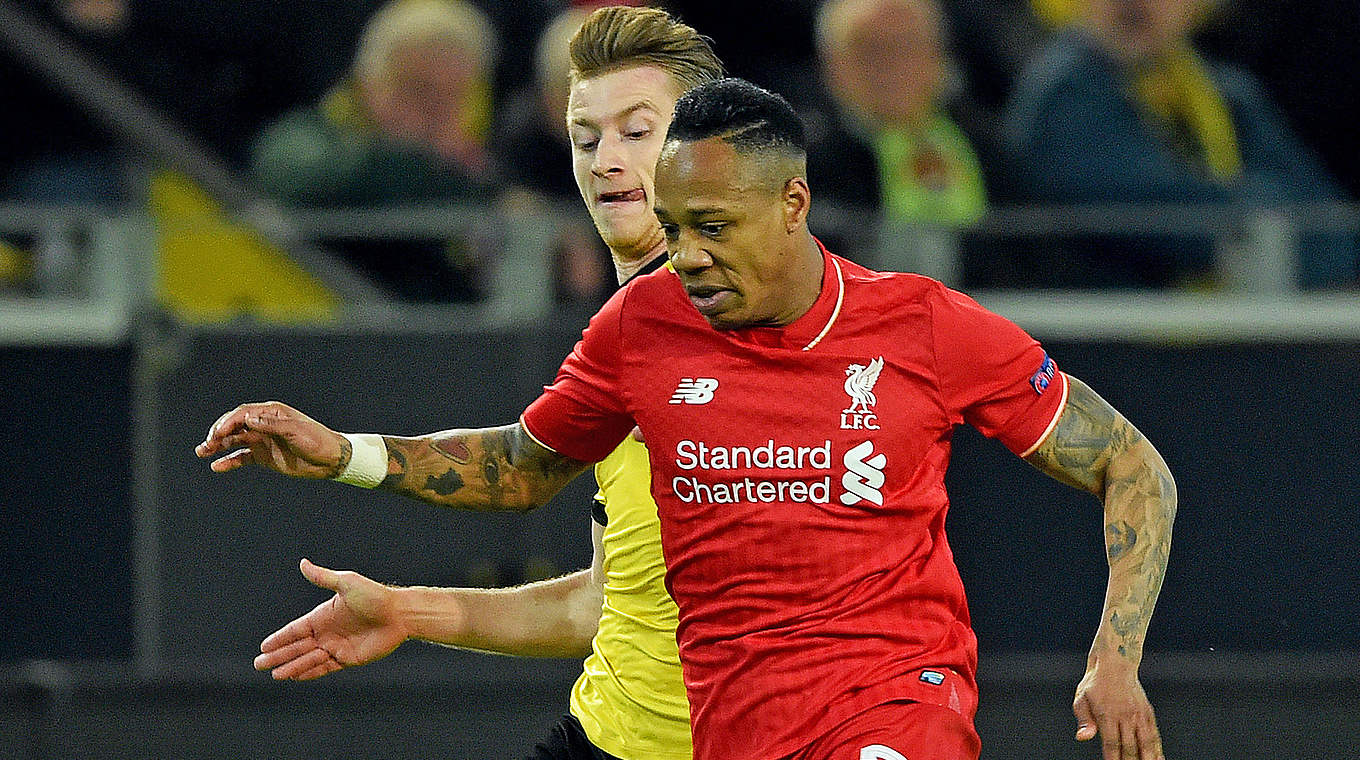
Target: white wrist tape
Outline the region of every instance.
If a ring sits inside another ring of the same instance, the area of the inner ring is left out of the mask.
[[[388,461],[388,452],[382,436],[375,434],[357,434],[341,433],[351,444],[351,456],[346,468],[333,480],[366,488],[375,488],[387,477]]]

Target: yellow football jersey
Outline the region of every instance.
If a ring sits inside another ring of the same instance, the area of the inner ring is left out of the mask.
[[[650,471],[646,447],[631,436],[594,468],[600,491],[596,498],[604,504],[607,520],[603,535],[604,601],[599,626],[581,676],[575,683],[570,700],[570,712],[580,721],[588,738],[599,748],[624,760],[690,760],[692,753],[688,702],[683,684],[675,635],[678,609],[664,586],[664,565],[657,508],[650,494]]]

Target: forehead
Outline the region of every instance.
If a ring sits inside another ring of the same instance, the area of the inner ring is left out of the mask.
[[[570,89],[567,116],[569,123],[597,125],[628,114],[640,108],[647,109],[668,120],[682,89],[669,73],[652,66],[635,66],[609,72],[576,82]]]
[[[890,2],[886,3],[870,3],[849,20],[845,43],[853,47],[873,46],[930,34],[935,20],[926,6],[915,2]]]
[[[764,187],[763,176],[755,161],[738,153],[733,146],[716,137],[695,141],[670,140],[664,147],[657,165],[656,186],[658,205],[662,203],[677,211],[682,208],[709,207],[724,199],[732,201],[752,190]]]

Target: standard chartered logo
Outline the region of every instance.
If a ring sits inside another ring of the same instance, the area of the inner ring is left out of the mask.
[[[883,471],[886,464],[886,457],[881,453],[874,455],[872,441],[865,441],[848,450],[842,459],[846,470],[842,478],[842,485],[847,492],[840,494],[840,501],[847,506],[852,506],[863,501],[868,501],[881,506],[883,502],[881,490],[885,480]]]
[[[691,504],[784,503],[829,504],[835,497],[833,486],[835,482],[833,444],[828,439],[812,445],[788,445],[769,439],[754,445],[724,445],[686,439],[677,442],[673,462],[680,472],[674,475],[671,482],[672,494],[682,502]],[[845,491],[838,496],[841,503],[849,507],[866,501],[881,506],[886,456],[873,451],[873,441],[864,441],[846,451],[841,459],[845,469],[840,481]]]

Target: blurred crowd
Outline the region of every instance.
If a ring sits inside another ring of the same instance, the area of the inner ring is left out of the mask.
[[[977,229],[992,208],[1029,205],[1204,204],[1252,209],[1351,200],[1360,189],[1360,154],[1348,129],[1360,87],[1360,4],[1345,0],[1256,3],[1204,0],[678,0],[657,3],[712,38],[729,71],[788,96],[809,123],[811,187],[830,220],[823,233],[833,248],[856,254],[863,238],[876,237],[868,265],[921,271],[964,287],[1221,288],[1220,260],[1244,241],[1211,234],[1093,232],[1021,240]],[[613,288],[607,251],[594,236],[570,175],[570,146],[565,132],[566,42],[592,3],[557,0],[306,0],[23,0],[15,5],[163,113],[264,194],[289,207],[319,208],[457,204],[503,213],[537,209],[557,213],[552,254],[558,300],[597,303]],[[110,127],[5,49],[0,49],[0,88],[12,104],[10,119],[0,120],[0,202],[77,203],[124,208],[148,203],[146,160]],[[469,234],[425,241],[369,235],[328,238],[324,243],[395,298],[417,302],[457,302],[481,299],[496,240]],[[1357,239],[1340,231],[1305,231],[1297,237],[1296,285],[1314,290],[1357,286]]]

